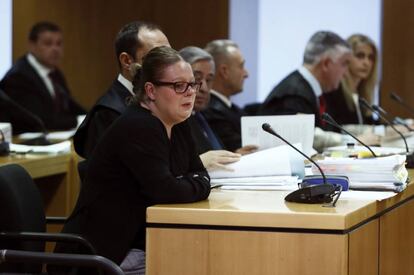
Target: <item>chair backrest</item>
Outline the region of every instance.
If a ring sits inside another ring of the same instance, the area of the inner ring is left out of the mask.
[[[9,164],[11,165],[0,166],[0,232],[23,232],[27,231],[34,232],[46,232],[46,222],[42,198],[40,192],[30,176],[23,167],[16,164]],[[6,240],[0,237],[0,249],[10,249],[30,251],[44,251],[45,247],[45,242],[40,242],[11,240]]]

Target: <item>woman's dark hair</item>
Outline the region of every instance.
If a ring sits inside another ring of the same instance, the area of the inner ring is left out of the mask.
[[[143,102],[147,99],[144,87],[145,83],[150,82],[159,81],[161,78],[166,67],[174,64],[180,61],[184,61],[177,51],[169,47],[165,46],[161,46],[152,49],[148,54],[144,57],[142,66],[137,72],[133,80],[134,92],[135,94],[132,101],[137,103],[139,102]]]

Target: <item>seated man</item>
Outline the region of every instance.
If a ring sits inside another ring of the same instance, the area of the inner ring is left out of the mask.
[[[71,98],[69,90],[62,72],[58,69],[58,65],[62,57],[63,51],[63,37],[60,28],[55,24],[48,22],[39,22],[33,26],[29,34],[29,52],[24,56],[18,59],[11,69],[8,71],[0,83],[0,87],[14,101],[41,119],[48,130],[66,130],[76,127],[77,123],[77,116],[85,113],[84,109]],[[26,129],[30,131],[38,131],[35,126],[33,129]]]
[[[207,44],[205,50],[213,56],[216,68],[216,72],[213,83],[210,102],[208,107],[203,113],[213,130],[221,140],[225,149],[231,151],[235,151],[241,154],[246,154],[254,151],[258,148],[255,146],[246,146],[241,148],[241,117],[246,114],[235,104],[230,99],[231,96],[241,92],[243,88],[244,79],[248,77],[248,73],[244,66],[245,61],[237,44],[229,40],[214,40]]]
[[[159,46],[170,46],[167,38],[158,26],[148,23],[135,21],[127,24],[119,31],[115,41],[115,50],[120,72],[117,78],[112,84],[107,91],[96,103],[79,128],[74,137],[74,144],[76,152],[81,156],[85,158],[89,158],[98,141],[108,127],[123,113],[127,106],[126,103],[127,99],[133,95],[133,87],[132,80],[137,70],[142,62],[143,56],[149,52],[152,48]]]
[[[304,56],[303,66],[289,75],[278,84],[268,96],[259,111],[259,115],[270,115],[293,114],[302,113],[315,115],[315,123],[316,127],[315,132],[314,147],[320,152],[323,148],[340,144],[345,139],[349,138],[340,134],[323,130],[331,130],[321,119],[321,115],[325,112],[326,106],[324,95],[337,89],[346,70],[351,56],[351,51],[348,43],[336,34],[328,31],[319,31],[312,36],[306,46]],[[369,143],[379,141],[368,138]]]
[[[201,83],[201,86],[196,95],[193,111],[189,119],[188,119],[193,139],[195,141],[196,147],[204,166],[210,171],[214,169],[227,169],[225,165],[239,160],[241,155],[223,149],[221,142],[212,130],[201,111],[205,109],[208,105],[210,97],[210,92],[215,71],[214,62],[212,56],[201,48],[189,46],[182,49],[179,52],[183,59],[191,65],[195,79],[195,81]]]

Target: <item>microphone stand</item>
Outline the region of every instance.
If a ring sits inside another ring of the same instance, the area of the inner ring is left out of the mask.
[[[323,113],[322,116],[322,120],[334,127],[335,127],[343,131],[347,134],[349,135],[362,145],[368,149],[373,156],[373,157],[377,157],[377,156],[373,150],[366,144],[359,139],[351,133],[345,129],[340,125],[327,113]]]
[[[313,160],[309,157],[294,146],[288,141],[274,131],[271,126],[267,123],[265,123],[262,125],[262,129],[267,132],[279,138],[280,139],[296,151],[303,156],[313,164],[317,167],[320,172],[321,176],[322,174],[323,182],[324,184],[328,184],[326,178],[326,177],[320,166]]]
[[[364,99],[360,98],[359,100],[360,104],[372,111],[374,112],[385,122],[396,132],[398,133],[403,140],[405,145],[406,151],[406,162],[407,160],[406,167],[409,168],[414,168],[414,154],[410,154],[408,145],[406,139],[402,133],[396,129],[392,123],[380,112],[378,107],[374,105],[372,106]]]
[[[311,197],[316,195],[318,203],[322,202],[326,202],[325,198],[329,197],[332,202],[333,203],[329,206],[335,207],[336,203],[337,202],[342,191],[342,184],[332,184],[328,183],[327,179],[323,171],[319,165],[313,160],[308,156],[302,152],[293,145],[288,141],[274,131],[268,123],[262,124],[262,129],[270,134],[275,136],[280,139],[316,166],[322,176],[323,184],[313,185],[294,191],[286,196],[285,200],[289,201],[298,202],[313,203]],[[303,189],[304,193],[300,193]],[[336,198],[332,201],[332,200],[336,195]],[[307,202],[304,198],[308,198]]]

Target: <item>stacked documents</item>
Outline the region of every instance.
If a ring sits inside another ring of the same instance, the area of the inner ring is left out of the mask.
[[[10,151],[13,152],[23,154],[31,153],[40,154],[56,154],[69,153],[71,150],[71,142],[69,141],[64,141],[59,143],[50,145],[41,146],[37,146],[33,145],[33,146],[17,144],[10,144]]]
[[[392,155],[392,156],[372,158],[368,159],[344,158],[326,158],[317,162],[326,175],[343,175],[348,176],[350,183],[350,189],[385,190],[399,192],[405,189],[407,183],[408,175],[405,165],[406,155]],[[312,166],[312,172],[315,174],[320,174],[318,169],[314,166]]]
[[[291,190],[297,188],[298,176],[291,176],[293,171],[297,171],[299,175],[301,169],[304,174],[304,164],[302,156],[286,145],[276,147],[260,151],[247,155],[241,157],[240,161],[227,165],[230,170],[217,170],[210,172],[211,182],[212,187],[220,186],[224,189],[273,190]]]

